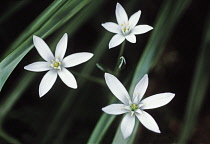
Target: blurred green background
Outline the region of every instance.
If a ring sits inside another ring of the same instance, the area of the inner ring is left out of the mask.
[[[1,1],[0,10],[0,62],[0,144],[65,144],[74,143],[78,144],[89,143],[153,143],[157,144],[170,143],[177,143],[208,144],[210,139],[210,108],[209,101],[210,47],[210,0],[204,0],[136,0],[80,0],[58,1],[40,0],[36,1],[28,0],[9,1]],[[137,35],[137,44],[132,44],[126,41],[124,55],[127,63],[118,76],[119,79],[131,93],[134,86],[145,73],[149,73],[149,86],[144,97],[163,92],[172,92],[176,94],[175,98],[166,106],[148,111],[157,122],[161,130],[161,134],[154,133],[139,125],[128,140],[121,140],[117,130],[123,116],[114,117],[103,113],[101,108],[109,104],[113,97],[104,81],[104,72],[96,67],[96,62],[113,72],[121,46],[108,50],[109,41],[113,35],[104,29],[100,24],[106,22],[116,22],[115,9],[117,1],[124,7],[129,16],[139,10],[143,11],[138,24],[147,24],[154,27],[154,30],[142,35]],[[85,51],[94,53],[94,57],[88,62],[69,69],[76,77],[78,84],[77,91],[69,88],[58,78],[52,89],[43,97],[39,99],[38,90],[39,84],[45,72],[37,73],[24,70],[24,66],[41,59],[33,45],[32,38],[34,34],[43,38],[54,52],[57,43],[64,33],[68,33],[68,48],[66,54]]]

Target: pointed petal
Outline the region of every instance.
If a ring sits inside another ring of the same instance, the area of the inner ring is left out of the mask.
[[[148,86],[148,76],[146,73],[143,78],[139,81],[135,87],[133,95],[133,102],[137,104],[138,104],[144,95]]]
[[[52,68],[48,65],[51,63],[45,62],[35,62],[33,63],[28,65],[23,68],[30,71],[39,72],[46,71],[51,69]]]
[[[119,25],[123,24],[128,22],[128,17],[126,12],[124,8],[118,3],[117,3],[115,12],[117,21]]]
[[[129,19],[129,24],[131,27],[131,28],[135,27],[139,20],[140,18],[141,12],[139,9],[139,11],[133,14]]]
[[[126,115],[123,119],[121,123],[121,131],[124,138],[125,139],[129,137],[132,133],[135,125],[135,116],[131,116],[129,112],[127,115],[126,113]]]
[[[138,109],[135,111],[135,113],[142,114],[142,111],[144,110]]]
[[[72,73],[67,70],[66,68],[62,68],[61,71],[58,71],[58,74],[62,81],[69,87],[76,89],[77,87],[77,83],[75,78]]]
[[[146,98],[143,100],[141,102],[143,106],[140,108],[145,109],[150,109],[157,108],[163,106],[167,104],[174,98],[175,94],[171,93],[159,93],[161,94],[156,94]]]
[[[75,53],[68,56],[63,59],[62,66],[64,67],[68,67],[66,68],[71,67],[78,65],[87,61],[91,58],[92,58],[93,54],[91,53],[85,52],[81,52],[79,53]]]
[[[36,48],[41,57],[45,60],[48,61],[54,60],[54,57],[51,51],[48,46],[43,40],[44,39],[39,38],[39,37],[34,35],[33,37],[33,41]]]
[[[129,42],[134,43],[136,43],[136,36],[134,34],[130,34],[126,36],[126,38]]]
[[[136,35],[138,34],[142,34],[147,32],[153,29],[154,28],[148,25],[139,25],[137,26],[132,29],[132,33]]]
[[[127,112],[129,111],[124,108],[127,107],[123,104],[112,104],[110,105],[109,105],[101,109],[105,112],[105,113],[113,115],[117,115],[122,114]]]
[[[39,96],[41,97],[43,96],[51,89],[57,78],[57,72],[55,70],[51,70],[47,72],[42,79],[40,84],[39,87]]]
[[[141,123],[148,129],[152,131],[157,133],[161,133],[158,126],[156,122],[151,115],[144,111],[142,111],[142,114],[136,113],[135,114]]]
[[[63,58],[66,52],[67,46],[68,37],[67,33],[65,33],[58,43],[56,47],[55,53],[55,57],[59,59],[61,61]]]
[[[103,23],[102,26],[107,30],[113,33],[121,33],[121,29],[119,25],[115,23],[111,22],[105,22],[107,23]]]
[[[124,36],[120,34],[117,34],[113,36],[109,43],[109,49],[110,49],[119,45],[125,40],[125,37]]]
[[[108,73],[105,73],[105,80],[107,85],[113,94],[114,95],[123,103],[126,105],[129,105],[130,97],[127,91],[120,81],[114,76]]]

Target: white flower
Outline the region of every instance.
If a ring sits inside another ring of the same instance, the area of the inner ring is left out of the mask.
[[[145,33],[153,29],[151,26],[147,25],[137,25],[138,22],[140,18],[141,12],[140,10],[132,15],[128,20],[128,18],[127,14],[123,7],[118,3],[117,3],[115,12],[117,21],[118,24],[111,22],[107,22],[101,25],[105,28],[105,29],[113,33],[116,33],[112,38],[109,43],[109,48],[112,48],[117,46],[121,44],[125,39],[132,43],[136,43],[136,35]]]
[[[66,68],[72,67],[80,64],[89,60],[93,55],[92,53],[84,52],[83,52],[72,54],[64,58],[65,53],[67,48],[67,44],[68,38],[67,34],[65,33],[58,43],[56,47],[55,54],[55,56],[54,56],[46,43],[40,38],[36,36],[33,36],[33,40],[35,47],[40,55],[45,61],[43,61],[35,62],[24,67],[24,69],[31,71],[37,72],[48,71],[43,77],[39,86],[39,93],[40,97],[44,96],[52,87],[56,80],[58,75],[65,84],[69,87],[76,89],[77,87],[77,83],[75,77]]]
[[[144,111],[146,109],[151,109],[160,107],[167,104],[168,103],[174,98],[175,94],[171,93],[162,93],[151,96],[146,98],[142,100],[142,98],[145,93],[148,86],[148,76],[147,74],[139,81],[134,90],[132,101],[128,93],[125,88],[119,80],[114,76],[110,74],[106,73],[105,74],[105,79],[106,83],[111,91],[123,104],[112,104],[107,106],[101,109],[105,112],[105,113],[113,115],[117,115],[125,113],[127,113],[123,119],[121,123],[121,130],[122,134],[125,139],[130,136],[133,130],[135,123],[135,115],[141,123],[148,129],[157,133],[160,133],[159,127],[151,115]]]

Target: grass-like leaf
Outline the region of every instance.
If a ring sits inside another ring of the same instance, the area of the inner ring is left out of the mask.
[[[203,33],[204,31],[203,42],[201,46],[201,51],[198,58],[195,70],[195,73],[193,78],[193,82],[190,90],[189,99],[185,116],[183,127],[179,138],[179,142],[177,143],[187,143],[190,136],[191,136],[193,129],[194,126],[196,122],[198,114],[202,105],[203,100],[208,88],[208,86],[210,79],[210,68],[209,70],[210,62],[209,56],[210,54],[210,26],[209,28],[210,22],[210,10],[208,16],[207,14],[207,19],[206,24],[203,31]]]
[[[69,1],[63,6],[52,16],[50,17],[49,15],[49,20],[40,28],[34,33],[36,34],[43,38],[47,36],[56,30],[64,24],[76,14],[91,1],[89,0],[84,0],[80,2],[73,0],[74,1]],[[11,73],[17,65],[28,52],[33,48],[32,41],[32,35],[31,35],[19,46],[10,54],[4,59],[2,61],[0,64],[0,92],[2,88],[7,79]]]
[[[185,1],[184,4],[182,0],[180,0],[175,2],[171,1],[166,1],[164,2],[157,20],[151,37],[142,56],[139,61],[133,77],[133,79],[129,90],[130,94],[133,92],[134,88],[138,81],[142,78],[144,74],[148,73],[150,69],[154,66],[160,57],[165,47],[165,45],[167,41],[170,37],[171,32],[172,32],[175,25],[178,20],[187,7],[189,3],[189,1]],[[139,122],[137,122],[135,126],[135,128],[132,134],[129,138],[125,139],[123,137],[121,133],[120,126],[119,124],[119,126],[116,134],[114,138],[113,143],[127,144],[129,143],[130,144],[134,143],[135,136]],[[168,36],[166,37],[165,35],[167,32]],[[181,6],[179,5],[182,4]]]

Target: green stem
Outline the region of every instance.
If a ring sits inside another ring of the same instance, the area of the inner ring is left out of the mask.
[[[103,86],[105,86],[104,80],[101,79],[93,76],[87,75],[82,74],[75,71],[70,71],[77,76],[79,76],[86,79],[87,80],[94,82]]]
[[[53,143],[51,141],[55,138],[55,134],[56,136],[59,129],[59,133],[60,131],[61,126],[60,126],[63,121],[64,117],[66,117],[66,113],[68,113],[70,108],[71,108],[72,104],[74,101],[79,92],[80,91],[72,91],[72,90],[66,95],[70,95],[72,96],[67,96],[61,104],[57,111],[56,111],[54,116],[53,116],[51,121],[48,125],[46,130],[44,132],[45,136],[40,135],[41,142],[40,143],[38,139],[39,144]],[[85,67],[81,70],[81,73],[83,73],[87,75],[90,75],[93,71],[95,67],[95,63],[98,62],[107,49],[108,48],[104,45],[108,43],[111,37],[112,36],[108,33],[100,40],[99,40],[95,48],[94,52],[93,52],[95,56],[92,58],[91,63],[87,63]],[[82,88],[85,84],[85,83],[84,79],[79,78],[78,81],[80,81],[80,87]],[[62,125],[65,126],[67,125]]]
[[[118,66],[119,63],[118,62],[124,51],[125,47],[125,45],[126,41],[124,41],[121,46],[119,54],[117,60],[116,65],[114,71],[115,76],[118,76],[120,71],[120,68]]]
[[[105,113],[103,113],[97,123],[87,143],[89,144],[96,143],[100,143],[104,136],[105,136],[106,132],[114,120],[116,116],[111,116]],[[120,73],[120,69],[118,67],[118,61],[119,59],[122,55],[124,51],[125,47],[125,41],[124,41],[121,46],[121,47],[118,57],[115,68],[113,74],[114,72],[115,76],[118,76]],[[116,98],[112,96],[109,102],[109,104],[115,102],[116,100]]]

